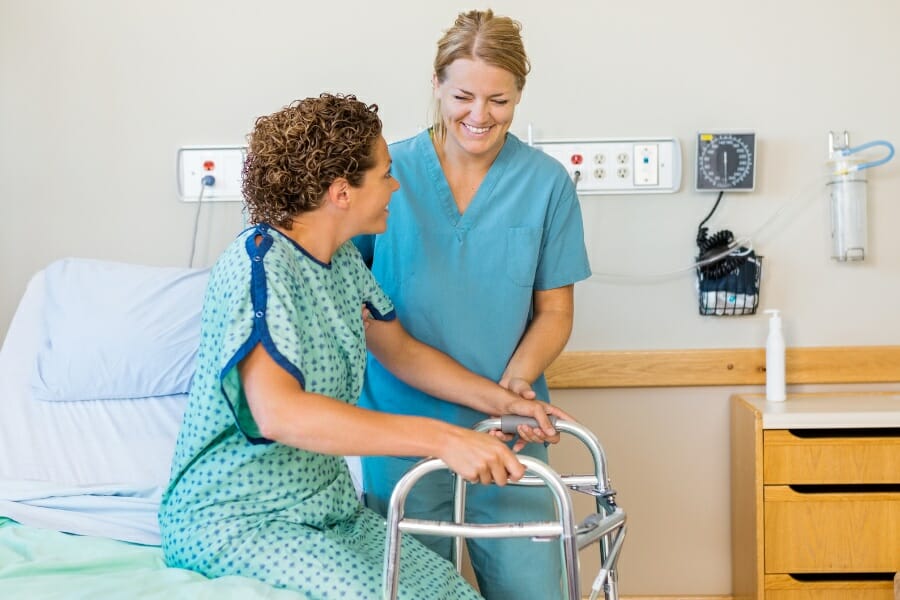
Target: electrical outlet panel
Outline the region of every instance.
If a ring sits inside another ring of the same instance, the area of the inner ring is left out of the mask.
[[[634,194],[673,193],[678,191],[681,185],[682,163],[681,147],[676,138],[636,138],[630,139],[535,141],[533,145],[561,163],[575,183],[577,192],[584,195],[603,194]]]
[[[178,193],[181,200],[187,202],[198,202],[202,198],[202,202],[227,201],[242,201],[242,171],[246,153],[246,146],[191,146],[179,148],[177,155],[177,175]],[[212,184],[204,187],[203,180],[208,176],[213,177]]]

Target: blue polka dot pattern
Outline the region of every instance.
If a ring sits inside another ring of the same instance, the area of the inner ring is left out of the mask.
[[[258,343],[308,390],[355,404],[363,382],[366,352],[361,307],[364,302],[376,318],[394,319],[393,307],[350,242],[342,245],[327,265],[318,261],[293,241],[264,224],[246,231],[221,255],[211,274],[204,304],[198,364],[173,459],[172,478],[161,503],[160,524],[167,565],[198,571],[209,577],[240,575],[259,579],[277,587],[296,590],[311,600],[380,598],[385,540],[385,520],[359,504],[344,458],[294,448],[263,438],[249,411],[236,366]],[[401,547],[400,598],[411,600],[480,598],[446,561],[406,535]]]

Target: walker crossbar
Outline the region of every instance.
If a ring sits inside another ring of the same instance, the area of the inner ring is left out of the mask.
[[[558,521],[520,523],[490,524],[461,524],[445,521],[441,521],[410,519],[403,519],[398,523],[401,531],[417,535],[429,535],[450,537],[479,538],[545,537],[557,537],[563,535],[563,528]]]
[[[577,551],[599,540],[601,567],[592,587],[591,600],[596,599],[602,587],[606,600],[618,600],[616,565],[626,531],[624,511],[615,504],[615,491],[610,487],[606,470],[605,454],[593,433],[577,423],[559,420],[553,423],[559,431],[572,434],[587,446],[594,460],[595,475],[581,475],[561,476],[540,460],[525,456],[518,457],[526,469],[526,476],[510,485],[547,486],[554,496],[559,520],[550,522],[471,524],[464,522],[467,483],[460,475],[456,476],[454,511],[454,522],[412,519],[404,519],[406,497],[417,481],[429,473],[449,468],[441,459],[430,458],[420,461],[400,479],[393,492],[389,503],[383,589],[383,600],[395,600],[399,580],[401,532],[454,537],[454,561],[459,572],[463,538],[478,538],[530,537],[537,540],[559,540],[563,570],[566,576],[564,596],[567,600],[580,600],[580,582]],[[572,501],[567,488],[595,496],[598,512],[589,516],[576,527],[574,523]],[[474,426],[477,431],[501,430],[501,419],[488,419]]]
[[[548,528],[545,522],[521,524],[466,525],[462,520],[452,524],[454,534],[440,528],[440,521],[431,521],[427,533],[434,535],[454,535],[459,539],[466,537],[505,537],[484,533],[493,527],[514,534],[513,537],[533,536],[531,528],[542,536],[550,535],[559,538],[563,567],[566,573],[577,571],[577,544],[571,499],[561,479],[551,468],[541,461],[530,457],[522,456],[518,459],[529,471],[543,480],[553,493],[560,518],[553,528]],[[383,596],[384,600],[395,600],[399,578],[400,544],[400,533],[406,526],[403,519],[403,512],[407,495],[417,481],[430,472],[448,468],[441,459],[430,458],[419,462],[399,480],[392,493],[388,510],[388,515]],[[579,582],[577,577],[569,578],[567,600],[577,600],[579,596]],[[418,520],[418,528],[425,529],[424,522]]]

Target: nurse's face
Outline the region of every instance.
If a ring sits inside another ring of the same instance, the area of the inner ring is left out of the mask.
[[[388,147],[383,137],[379,137],[375,144],[375,165],[365,173],[361,186],[352,189],[351,208],[354,212],[359,231],[353,235],[381,233],[386,229],[388,213],[388,206],[392,193],[400,188],[400,184],[391,174],[391,158],[389,154]]]
[[[457,59],[446,68],[444,82],[438,82],[436,75],[433,82],[435,97],[440,100],[441,116],[447,132],[445,150],[452,151],[459,150],[473,156],[494,158],[502,147],[521,95],[516,86],[515,76],[508,71],[476,59]]]

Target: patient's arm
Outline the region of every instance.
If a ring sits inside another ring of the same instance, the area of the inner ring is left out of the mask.
[[[438,456],[452,469],[470,481],[505,484],[508,479],[517,480],[524,474],[524,468],[508,448],[492,436],[427,418],[395,415],[359,408],[320,394],[305,391],[296,379],[275,362],[261,345],[257,345],[238,366],[250,410],[262,435],[276,442],[317,452],[340,455]]]

